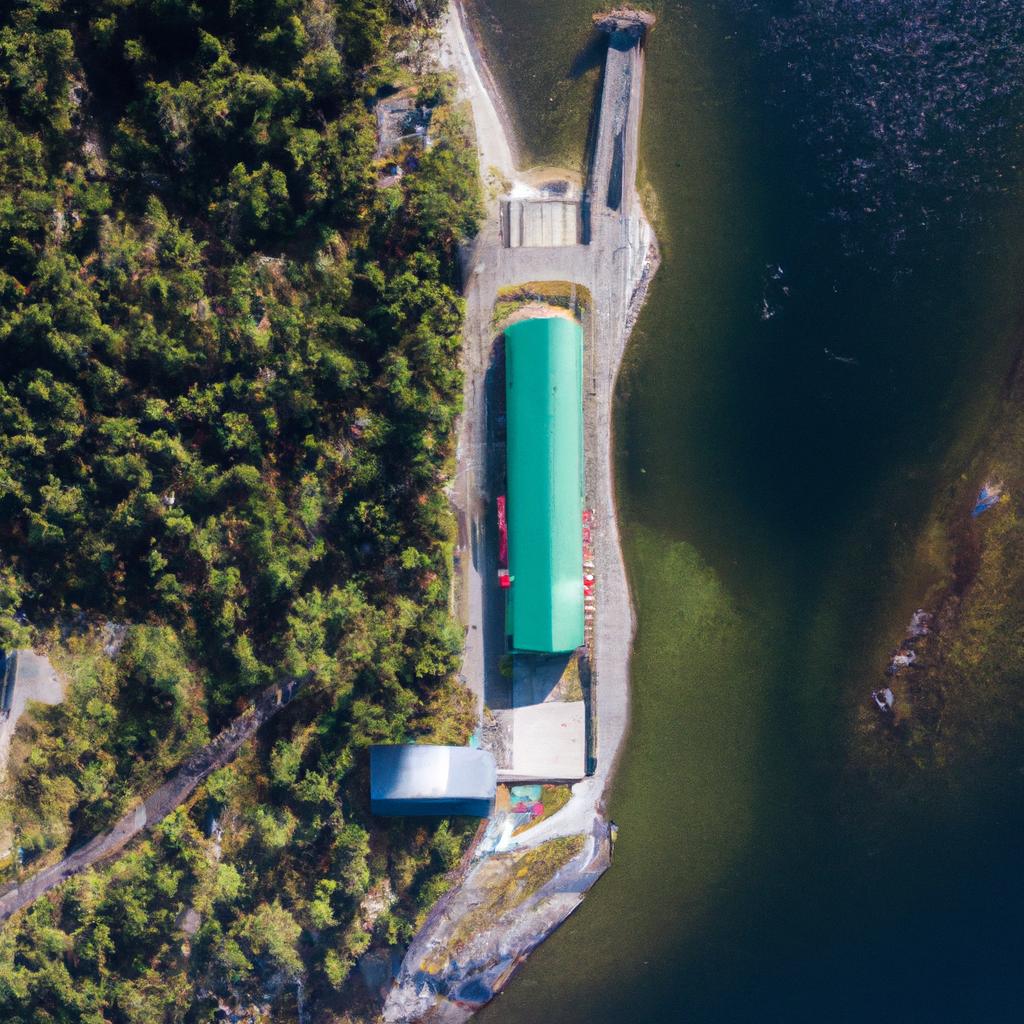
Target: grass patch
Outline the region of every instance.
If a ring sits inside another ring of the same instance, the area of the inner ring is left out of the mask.
[[[541,799],[544,809],[542,814],[532,821],[514,830],[513,835],[518,835],[552,816],[569,802],[571,795],[571,786],[562,784],[543,784]]]
[[[539,302],[567,310],[580,320],[592,306],[592,299],[588,289],[572,282],[564,281],[537,281],[499,289],[496,300],[492,317],[492,323],[496,328],[530,303]]]
[[[558,683],[557,689],[559,697],[562,701],[580,701],[584,699],[580,666],[580,658],[578,655],[569,658],[564,671]]]

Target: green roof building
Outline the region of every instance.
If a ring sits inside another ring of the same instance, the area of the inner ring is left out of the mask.
[[[506,362],[508,500],[507,504],[512,646],[515,650],[556,653],[572,651],[584,643],[584,618],[582,546],[583,460],[582,389],[582,329],[573,319],[554,317],[519,321],[505,330]]]

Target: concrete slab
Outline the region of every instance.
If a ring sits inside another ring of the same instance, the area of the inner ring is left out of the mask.
[[[501,232],[504,245],[511,248],[526,247],[554,247],[575,246],[581,242],[581,223],[580,206],[578,201],[546,198],[509,198],[501,201]]]
[[[495,713],[509,724],[512,741],[511,766],[498,772],[499,781],[575,781],[584,778],[586,767],[585,707],[583,701],[549,702],[521,707]]]
[[[13,661],[12,717],[17,717],[14,712],[15,707],[23,709],[28,700],[32,700],[49,705],[56,705],[63,701],[63,686],[47,657],[36,654],[34,651],[25,649],[13,652],[10,657]]]

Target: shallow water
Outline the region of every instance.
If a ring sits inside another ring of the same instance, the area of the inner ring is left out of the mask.
[[[1005,2],[759,2],[661,4],[649,51],[642,162],[665,258],[627,356],[616,422],[621,517],[639,621],[633,673],[633,730],[611,802],[621,832],[613,871],[481,1019],[489,1024],[541,1021],[1005,1021],[1019,1018],[1024,889],[1016,879],[1024,840],[1022,749],[994,751],[990,763],[932,778],[894,777],[881,788],[866,781],[858,711],[931,576],[915,554],[925,514],[976,445],[1020,340],[1024,191],[1020,187],[1024,11]],[[474,0],[486,45],[532,161],[581,160],[600,66],[585,0]]]

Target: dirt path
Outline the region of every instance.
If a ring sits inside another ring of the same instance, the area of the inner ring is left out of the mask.
[[[121,852],[131,840],[144,830],[158,823],[189,797],[195,789],[210,773],[232,761],[243,744],[255,735],[259,728],[292,700],[303,684],[296,680],[266,689],[255,702],[212,741],[185,761],[175,774],[156,790],[142,803],[126,814],[107,832],[97,836],[56,864],[42,870],[17,884],[0,897],[0,923],[64,881],[96,864]]]
[[[460,3],[451,3],[443,24],[440,57],[441,65],[456,73],[463,97],[471,102],[481,173],[485,180],[495,172],[510,182],[516,177],[516,159],[514,137],[509,119],[502,109],[500,96],[483,61],[479,58]]]

